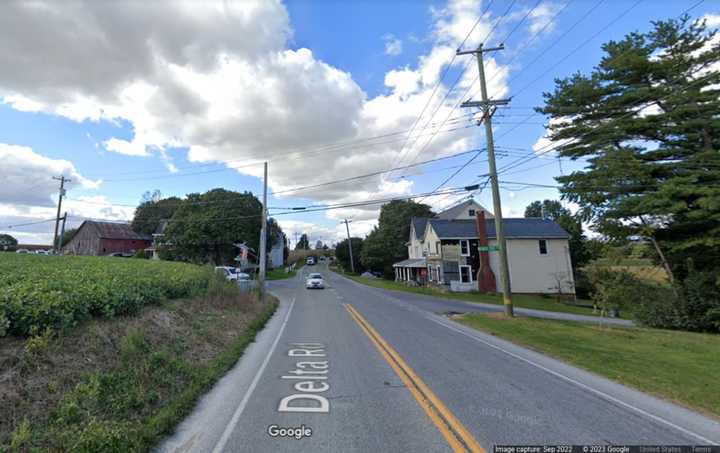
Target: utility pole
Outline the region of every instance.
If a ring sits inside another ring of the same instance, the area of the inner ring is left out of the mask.
[[[65,194],[65,190],[64,185],[67,182],[71,182],[71,180],[64,177],[64,174],[59,177],[53,177],[54,180],[60,180],[59,195],[54,234],[53,247],[53,250],[56,254],[58,250],[58,232],[62,200]]]
[[[267,228],[267,193],[268,167],[266,161],[264,165],[263,194],[262,210],[261,231],[259,257],[259,283],[260,299],[263,303],[265,299],[265,287],[266,265],[266,244],[267,236],[266,232]]]
[[[511,292],[507,250],[502,218],[502,212],[497,173],[495,158],[493,134],[491,119],[497,105],[507,105],[510,99],[496,100],[488,99],[483,59],[483,53],[505,49],[502,44],[497,47],[484,49],[482,42],[476,50],[457,51],[457,55],[475,54],[477,58],[481,91],[481,101],[467,101],[460,105],[464,107],[480,107],[483,112],[482,121],[485,127],[490,177],[491,181],[497,244],[499,245],[500,263],[500,277],[503,295],[505,314],[510,317],[514,316]]]
[[[350,257],[351,271],[354,275],[355,271],[354,266],[354,262],[352,248],[351,239],[349,231],[349,225],[352,221],[353,220],[344,219],[344,221],[346,228],[348,241],[349,255]]]
[[[59,239],[58,249],[61,254],[61,250],[62,250],[64,234],[65,234],[65,229],[67,216],[67,212],[65,212],[62,218],[62,222],[61,231]]]

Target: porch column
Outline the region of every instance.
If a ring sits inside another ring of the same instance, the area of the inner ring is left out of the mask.
[[[394,269],[395,281],[398,281],[398,269],[396,266]]]

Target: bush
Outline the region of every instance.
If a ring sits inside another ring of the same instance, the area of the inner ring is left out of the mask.
[[[710,272],[700,272],[692,271],[682,283],[682,297],[676,309],[676,327],[683,330],[698,331],[711,331],[720,332],[720,287],[717,276]]]
[[[646,314],[651,318],[656,309],[650,307],[656,307],[658,303],[663,303],[667,301],[671,304],[675,301],[675,297],[671,289],[639,278],[627,271],[616,271],[605,267],[593,266],[588,269],[588,278],[593,288],[591,296],[594,303],[604,310],[629,310],[636,316],[640,313]],[[645,319],[640,322],[649,325]]]
[[[693,272],[677,287],[677,296],[670,287],[650,284],[643,282],[641,286],[634,284],[628,292],[633,294],[636,301],[632,309],[633,316],[637,322],[645,326],[666,329],[686,330],[697,332],[720,332],[720,288],[715,276],[708,272]],[[623,289],[617,288],[618,292],[628,288],[623,286]],[[622,283],[627,286],[628,281]]]

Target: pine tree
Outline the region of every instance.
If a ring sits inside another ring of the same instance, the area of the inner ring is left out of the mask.
[[[720,43],[713,31],[709,33],[704,23],[685,16],[681,19],[655,22],[650,32],[629,34],[622,41],[610,41],[603,46],[605,55],[590,75],[577,74],[557,81],[554,92],[544,94],[546,106],[537,110],[550,116],[549,136],[560,156],[587,160],[586,169],[558,178],[562,186],[563,197],[578,204],[583,220],[592,222],[598,231],[611,237],[642,235],[650,239],[672,279],[673,272],[684,277],[690,257],[697,268],[720,267],[720,116],[720,71]]]

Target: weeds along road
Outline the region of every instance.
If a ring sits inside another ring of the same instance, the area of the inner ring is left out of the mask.
[[[464,327],[405,298],[399,300],[386,291],[360,285],[317,266],[290,280],[273,282],[270,289],[283,301],[276,315],[236,367],[206,397],[172,437],[161,446],[161,451],[283,451],[490,451],[494,444],[702,444],[720,442],[720,425],[697,414]],[[321,271],[326,279],[326,290],[305,290],[304,274]]]

